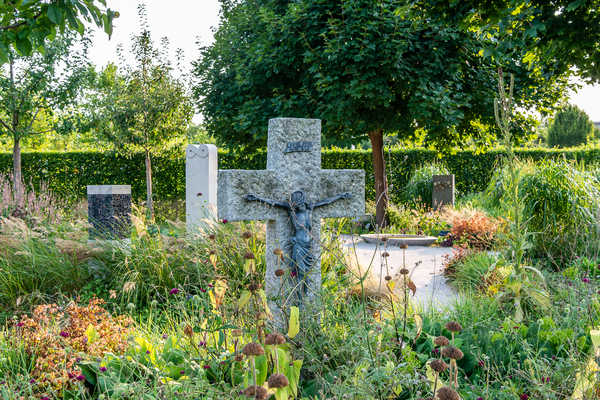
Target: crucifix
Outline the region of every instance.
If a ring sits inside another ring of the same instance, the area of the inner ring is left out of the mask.
[[[267,161],[267,169],[258,171],[238,170],[220,170],[218,178],[218,217],[229,221],[250,220],[267,220],[266,251],[266,263],[267,267],[265,283],[267,298],[276,323],[281,323],[281,308],[298,304],[304,312],[318,313],[320,308],[308,307],[317,303],[321,288],[321,275],[320,256],[321,252],[320,225],[321,218],[351,217],[363,215],[365,209],[364,190],[365,170],[321,170],[321,121],[313,119],[277,118],[269,121]],[[275,271],[282,268],[287,269],[286,276],[293,279],[282,279],[276,276]]]

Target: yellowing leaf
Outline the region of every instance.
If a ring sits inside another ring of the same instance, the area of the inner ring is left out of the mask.
[[[98,334],[94,326],[90,324],[89,324],[85,332],[86,337],[87,339],[87,343],[89,344],[93,344],[91,343],[95,342],[98,337]]]
[[[290,317],[289,322],[288,337],[290,338],[294,338],[299,332],[299,311],[298,307],[294,306],[293,306],[291,307],[290,308]]]
[[[248,303],[250,300],[251,296],[251,292],[244,290],[241,294],[238,303],[238,308],[241,309],[245,307]]]

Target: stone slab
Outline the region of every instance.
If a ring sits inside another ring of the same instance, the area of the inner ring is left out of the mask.
[[[186,152],[186,224],[188,232],[196,230],[203,225],[203,221],[207,218],[216,218],[218,182],[218,151],[217,147],[211,144],[192,144],[187,147]]]
[[[430,246],[435,243],[438,239],[437,237],[429,236],[395,234],[366,234],[359,236],[367,243],[383,245],[385,244],[384,237],[386,240],[388,246],[399,246],[403,245],[412,246]]]

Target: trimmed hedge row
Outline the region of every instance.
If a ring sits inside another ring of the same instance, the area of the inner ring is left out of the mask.
[[[32,152],[22,154],[23,171],[25,180],[37,186],[42,182],[46,182],[50,188],[61,197],[73,199],[85,197],[87,184],[131,184],[134,198],[141,199],[145,197],[145,176],[143,155],[134,155],[128,158],[114,154],[93,152]],[[503,153],[500,149],[482,153],[471,151],[460,151],[454,154],[445,155],[440,159],[435,151],[419,149],[394,149],[386,154],[388,176],[390,181],[390,193],[393,201],[399,201],[402,189],[406,184],[412,172],[424,163],[437,160],[447,165],[450,171],[456,175],[457,189],[462,193],[478,192],[486,187]],[[185,157],[154,157],[153,162],[154,192],[158,199],[181,199],[185,197]],[[367,150],[334,150],[322,150],[322,167],[328,169],[364,169],[367,173],[366,192],[369,199],[374,199],[374,182],[371,153]],[[600,162],[600,148],[571,150],[537,149],[518,150],[518,157],[536,160],[555,158],[575,159],[586,164]],[[266,165],[266,153],[262,152],[249,156],[236,156],[223,151],[219,156],[219,168],[224,169],[264,169]],[[12,166],[11,155],[7,153],[0,153],[0,173],[10,173]]]

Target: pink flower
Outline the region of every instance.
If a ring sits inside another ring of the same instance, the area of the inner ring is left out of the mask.
[[[84,376],[80,374],[81,375],[79,375],[75,378],[79,381],[83,381],[85,380],[85,376]]]
[[[223,224],[227,224],[228,222],[228,220],[227,219],[223,219],[222,222]]]
[[[482,360],[481,359],[478,363],[479,367],[483,368],[485,365],[484,361]]]
[[[68,332],[64,331],[61,331],[59,335],[64,338],[66,338],[70,336]]]
[[[207,292],[206,291],[206,289],[202,288],[200,288],[200,291],[203,293]]]
[[[18,327],[23,327],[24,325],[24,323],[22,322],[20,322],[15,325]]]
[[[590,279],[586,277],[581,280],[585,283],[590,283]]]
[[[204,365],[203,368],[206,369],[210,369],[210,366],[208,365]]]
[[[524,393],[520,395],[520,400],[528,400],[529,398],[530,397],[526,394]]]
[[[179,293],[179,289],[178,288],[174,288],[170,290],[169,293],[171,295],[175,295]]]
[[[102,372],[106,372],[107,370],[108,369],[104,366],[102,366],[98,369]]]
[[[297,275],[297,271],[290,271],[291,278],[292,277],[294,277],[294,279]]]

